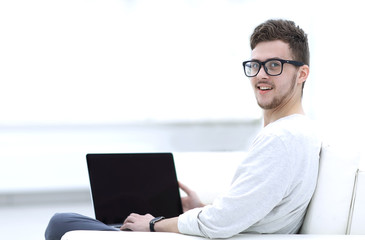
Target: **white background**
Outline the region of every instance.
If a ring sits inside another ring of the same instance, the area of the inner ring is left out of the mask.
[[[241,62],[249,58],[250,53],[248,39],[254,27],[268,18],[285,18],[293,20],[303,28],[309,35],[312,58],[312,71],[308,82],[304,100],[307,107],[307,113],[322,121],[330,120],[339,123],[355,121],[357,125],[363,101],[361,91],[364,86],[362,63],[364,51],[362,24],[364,20],[361,1],[248,1],[197,1],[179,0],[175,1],[119,0],[72,0],[67,1],[45,0],[24,1],[14,0],[0,2],[0,78],[1,82],[0,95],[1,125],[111,123],[151,120],[238,119],[257,116],[260,112],[256,106],[248,82],[242,71]]]

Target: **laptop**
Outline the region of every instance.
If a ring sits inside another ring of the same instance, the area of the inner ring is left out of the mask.
[[[120,227],[126,218],[132,213],[145,214],[149,213],[154,216],[175,217],[182,213],[182,208],[180,195],[174,162],[172,153],[123,153],[119,154],[86,154],[92,200],[96,219],[110,226]]]

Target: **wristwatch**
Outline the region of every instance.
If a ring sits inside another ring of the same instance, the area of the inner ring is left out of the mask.
[[[154,226],[156,222],[160,221],[161,220],[165,219],[165,217],[161,216],[159,217],[157,217],[151,220],[149,224],[150,226],[150,230],[151,232],[155,232]]]

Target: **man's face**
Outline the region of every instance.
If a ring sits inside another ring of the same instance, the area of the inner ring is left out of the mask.
[[[257,102],[260,107],[265,110],[273,110],[281,108],[291,101],[295,101],[295,97],[298,97],[298,90],[301,90],[301,84],[297,84],[297,68],[290,64],[284,64],[282,73],[278,76],[271,76],[266,73],[263,66],[261,68],[257,76],[251,78],[251,83],[253,87]],[[253,60],[265,61],[269,59],[276,58],[286,60],[295,60],[291,55],[289,44],[279,40],[274,40],[276,41],[260,42],[252,51],[251,56]]]

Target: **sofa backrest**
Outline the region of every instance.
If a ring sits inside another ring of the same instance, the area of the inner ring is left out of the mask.
[[[358,168],[359,156],[353,151],[346,151],[343,146],[337,146],[323,143],[321,152],[319,168],[319,173],[316,190],[307,211],[300,233],[305,234],[347,234],[348,230],[347,231],[350,215],[351,203],[353,195],[354,184],[356,173]]]

